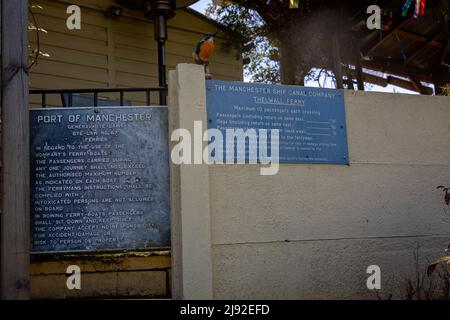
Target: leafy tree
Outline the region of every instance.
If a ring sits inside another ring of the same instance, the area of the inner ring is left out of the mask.
[[[265,22],[254,10],[231,3],[225,2],[221,4],[211,4],[207,9],[206,14],[220,22],[220,23],[237,32],[236,34],[226,33],[225,49],[232,47],[246,56],[245,60],[246,62],[244,71],[246,76],[255,82],[262,82],[277,83],[281,81],[280,77],[278,55],[278,43],[277,39],[267,36]]]

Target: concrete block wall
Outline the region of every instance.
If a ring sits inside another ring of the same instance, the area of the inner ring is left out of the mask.
[[[382,288],[378,296],[402,298],[405,291],[405,279],[414,277],[414,250],[420,245],[421,266],[442,255],[450,240],[450,208],[444,204],[442,191],[435,188],[439,185],[450,185],[450,99],[446,97],[433,97],[346,91],[345,96],[350,162],[350,166],[294,164],[282,164],[276,176],[260,176],[258,165],[210,165],[202,177],[208,181],[207,199],[204,192],[195,192],[195,188],[190,189],[190,201],[197,203],[209,201],[209,207],[200,209],[211,221],[206,225],[195,220],[183,221],[177,217],[189,216],[194,208],[174,207],[173,217],[183,233],[184,228],[210,228],[210,241],[211,255],[206,263],[212,263],[212,271],[205,269],[203,274],[211,272],[212,278],[210,298],[229,299],[324,299],[377,298],[377,293],[366,288],[366,267],[374,264],[380,266],[382,275]],[[204,83],[202,78],[194,79],[198,66],[181,65],[170,75],[178,81],[169,94],[179,103],[170,107],[172,113],[179,116],[193,112],[201,119],[206,111],[203,99],[196,98],[197,104],[185,103],[197,94],[181,81],[185,73],[190,73],[189,83]],[[189,185],[189,176],[174,175],[171,187],[175,190],[182,184]],[[184,193],[182,189],[173,195],[176,203]],[[174,250],[173,256],[183,254],[183,245]],[[185,268],[182,275],[173,276],[188,277],[193,274]],[[194,170],[195,166],[186,166],[185,171]],[[185,290],[175,282],[175,289]],[[183,99],[175,98],[182,93]]]

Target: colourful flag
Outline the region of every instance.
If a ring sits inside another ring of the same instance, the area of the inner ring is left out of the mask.
[[[414,15],[414,18],[417,18],[419,16],[420,12],[420,8],[421,0],[416,0]]]
[[[402,11],[402,16],[406,16],[407,13],[412,3],[412,0],[407,0],[404,5]]]
[[[420,9],[420,16],[424,16],[425,12],[425,4],[426,6],[425,0],[421,0]]]
[[[290,0],[289,7],[289,8],[293,9],[291,8],[299,8],[299,0]]]

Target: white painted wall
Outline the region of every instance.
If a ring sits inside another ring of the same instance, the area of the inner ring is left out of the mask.
[[[204,175],[209,181],[208,192],[196,192],[193,184],[189,191],[193,202],[209,201],[212,259],[212,297],[220,299],[275,299],[376,298],[376,293],[366,288],[366,267],[372,264],[380,265],[382,273],[382,296],[393,294],[398,298],[404,291],[404,279],[414,275],[413,252],[417,245],[421,245],[422,263],[440,256],[450,240],[450,222],[443,222],[450,210],[443,204],[443,192],[435,188],[441,184],[450,185],[450,98],[355,92],[347,91],[345,95],[350,162],[350,166],[292,164],[280,166],[280,172],[274,176],[260,176],[258,165],[212,165]],[[183,91],[184,84],[179,81],[180,74],[199,67],[184,65],[177,69],[178,81],[176,88],[171,87],[171,96]],[[197,104],[191,108],[197,111],[206,106]],[[185,107],[179,99],[180,103],[172,112]],[[196,221],[184,221],[187,227]],[[198,81],[189,77],[187,81]],[[173,180],[178,186],[181,181]]]

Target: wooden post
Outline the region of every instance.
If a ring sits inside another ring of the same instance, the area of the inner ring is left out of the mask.
[[[342,62],[340,52],[340,38],[338,33],[334,33],[332,41],[333,49],[333,58],[334,72],[336,79],[336,88],[339,89],[343,89],[343,85],[342,66]]]
[[[361,58],[361,45],[362,44],[358,43],[358,49],[356,55],[356,72],[357,86],[359,91],[363,91],[365,90],[364,85],[364,78],[362,69]]]
[[[442,20],[443,28],[442,30],[446,37],[447,46],[444,47],[441,55],[440,62],[442,66],[440,69],[434,70],[433,75],[433,83],[435,87],[435,95],[443,95],[443,87],[448,84],[450,84],[450,30],[450,4],[448,3],[442,2],[438,8],[438,11],[441,11],[443,16]],[[449,56],[449,58],[447,61],[447,56]]]
[[[359,91],[363,91],[365,90],[364,83],[362,68],[360,64],[359,63],[356,67],[357,75],[356,80],[357,78],[357,87]]]
[[[29,299],[29,178],[28,101],[28,0],[0,0],[1,10],[1,87],[1,123],[2,127],[1,136],[2,184],[1,188],[2,198],[0,226],[0,282],[2,299]]]
[[[447,40],[447,46],[449,54],[450,57],[450,3],[448,1],[445,7],[445,32]],[[450,67],[446,66],[448,67],[448,77],[450,80]],[[449,59],[449,65],[450,63],[450,58]]]

